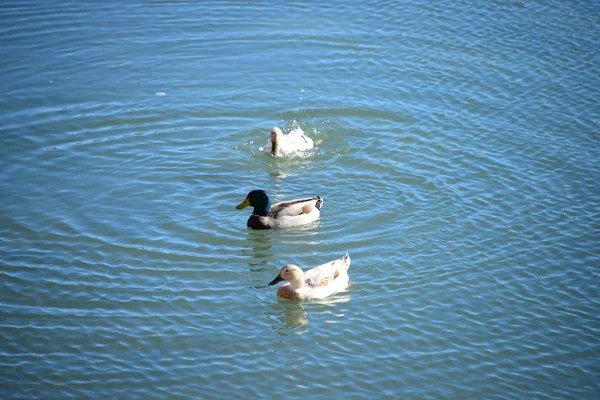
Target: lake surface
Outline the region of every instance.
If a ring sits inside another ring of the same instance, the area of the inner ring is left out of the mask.
[[[427,2],[397,1],[255,2],[216,1],[206,2],[3,2],[0,6],[0,222],[0,399],[126,398],[130,399],[327,398],[354,399],[399,398],[598,399],[600,392],[600,10],[597,2],[557,1]],[[276,288],[267,286],[284,263],[310,267],[341,257],[350,252],[352,289],[325,300],[296,303],[276,299]],[[250,211],[234,209],[252,188],[267,190],[274,201],[321,195],[325,200],[320,221],[302,228],[252,232],[245,227]],[[272,127],[299,128],[323,145],[301,157],[277,159],[259,151]]]

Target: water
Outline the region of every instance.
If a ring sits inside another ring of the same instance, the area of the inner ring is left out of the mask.
[[[600,196],[599,189],[600,9],[595,2],[522,1],[474,3],[445,1],[433,2],[175,2],[4,2],[0,7],[0,86],[1,90],[0,227],[0,398],[7,398],[307,398],[598,398],[600,391]],[[352,257],[350,291],[325,300],[299,304],[276,300],[275,289],[266,285],[289,261],[306,268],[340,257],[347,251]],[[321,221],[303,228],[263,232],[246,230],[247,212],[233,209],[252,188],[266,189],[275,201],[317,195],[325,197]],[[299,127],[323,145],[303,158],[274,159],[257,151],[275,124],[287,131]]]

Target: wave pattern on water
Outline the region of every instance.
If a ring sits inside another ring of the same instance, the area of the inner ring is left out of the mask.
[[[452,2],[256,2],[244,5],[231,1],[187,2],[19,2],[0,5],[1,144],[0,171],[0,341],[0,397],[9,398],[185,397],[224,398],[240,392],[251,398],[289,397],[404,398],[595,398],[599,392],[599,284],[600,146],[598,142],[600,83],[597,25],[599,13],[593,3],[491,2],[474,7]],[[299,304],[275,299],[275,288],[266,286],[285,262],[311,268],[347,252],[352,256],[350,291],[328,299]],[[321,220],[302,228],[262,233],[245,229],[248,212],[233,209],[251,189],[265,188],[275,201],[317,195],[325,197]],[[275,159],[259,151],[272,127],[299,128],[324,144],[300,158]]]

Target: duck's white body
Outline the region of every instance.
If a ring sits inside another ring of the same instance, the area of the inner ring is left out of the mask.
[[[286,201],[277,203],[272,206],[269,215],[272,228],[286,228],[308,224],[319,219],[320,215],[320,209],[324,201],[321,197],[318,196],[314,198]]]
[[[280,297],[295,300],[318,299],[323,299],[336,293],[345,291],[349,285],[349,276],[347,272],[351,262],[350,256],[346,253],[343,257],[319,266],[304,272],[297,266],[289,264],[282,268],[279,275],[269,285],[275,284],[283,280],[287,281],[287,283],[278,288],[277,295]]]
[[[280,128],[275,127],[271,132],[269,140],[262,150],[270,153],[274,156],[290,156],[313,148],[315,145],[312,139],[305,135],[301,128],[297,128],[284,135]]]

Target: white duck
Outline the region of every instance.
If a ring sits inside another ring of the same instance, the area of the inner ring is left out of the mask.
[[[294,155],[295,153],[308,150],[322,143],[322,140],[317,141],[316,143],[310,138],[303,133],[302,129],[298,128],[294,129],[285,136],[279,127],[274,127],[271,131],[268,142],[261,150],[269,152],[274,156]]]
[[[286,265],[281,269],[279,275],[268,285],[273,285],[285,280],[287,283],[278,288],[277,295],[280,297],[293,300],[322,299],[336,293],[345,291],[349,286],[349,277],[347,271],[352,260],[347,252],[343,257],[314,268],[304,272],[298,266],[291,264]]]

